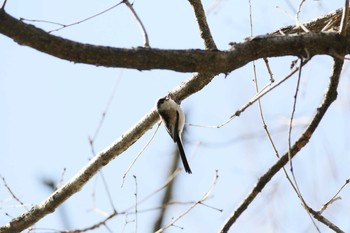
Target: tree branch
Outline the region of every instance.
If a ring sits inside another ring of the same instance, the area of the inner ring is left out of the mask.
[[[203,39],[205,44],[205,48],[209,50],[216,50],[217,48],[211,33],[207,22],[206,17],[201,0],[189,0],[189,1],[192,6],[194,10],[195,14],[199,27],[201,34],[202,39]]]
[[[342,68],[343,60],[334,59],[333,73],[331,77],[327,92],[321,104],[317,109],[316,113],[309,125],[300,137],[288,151],[263,175],[259,179],[251,191],[243,201],[236,209],[229,218],[224,225],[220,232],[224,233],[228,232],[230,228],[240,216],[247,208],[270,180],[280,169],[288,163],[289,159],[294,157],[308,142],[311,137],[328,109],[332,103],[337,97],[337,89]],[[330,226],[327,221],[321,221],[328,226]],[[322,219],[318,214],[317,218],[320,222]]]
[[[16,218],[13,219],[5,225],[0,227],[0,233],[5,233],[20,232],[34,224],[47,215],[55,211],[55,209],[71,196],[76,193],[102,168],[115,158],[126,150],[146,132],[150,128],[159,120],[158,114],[156,112],[155,107],[148,113],[142,119],[122,135],[111,145],[97,155],[69,181],[41,203],[36,205],[29,211]],[[174,91],[170,93],[174,99],[174,100],[179,101],[200,90],[212,80],[213,76],[209,74],[200,73],[202,74],[195,75],[180,86],[174,89]]]
[[[254,60],[266,57],[287,56],[285,55],[305,56],[306,49],[311,57],[318,54],[323,54],[332,55],[333,51],[339,54],[350,54],[350,38],[341,37],[338,33],[333,32],[325,33],[308,33],[297,35],[282,36],[272,35],[261,36],[248,39],[240,43],[231,43],[232,47],[229,51],[185,50],[166,50],[147,48],[136,48],[130,49],[116,48],[79,43],[50,34],[40,29],[16,19],[9,15],[4,11],[0,11],[0,32],[16,41],[17,43],[31,47],[40,51],[68,61],[108,67],[116,67],[131,68],[140,70],[159,69],[164,69],[182,72],[208,72],[216,74],[221,73],[227,73],[241,67]]]

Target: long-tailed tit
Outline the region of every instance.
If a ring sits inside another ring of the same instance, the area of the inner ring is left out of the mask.
[[[184,127],[185,121],[185,117],[183,112],[179,105],[175,101],[169,97],[163,97],[158,100],[156,106],[161,119],[165,125],[168,132],[173,140],[177,144],[182,162],[186,172],[188,173],[192,173],[186,158],[182,143],[181,135]]]

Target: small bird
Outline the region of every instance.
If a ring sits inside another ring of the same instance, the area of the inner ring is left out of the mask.
[[[181,136],[184,127],[185,121],[185,117],[183,112],[179,105],[174,100],[167,96],[159,99],[156,105],[157,111],[169,134],[172,138],[175,143],[177,143],[178,148],[182,162],[186,172],[190,174],[192,173],[187,160],[183,147]]]

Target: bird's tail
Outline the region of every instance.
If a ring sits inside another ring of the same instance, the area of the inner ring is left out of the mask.
[[[183,147],[181,140],[178,136],[176,142],[177,143],[181,159],[186,172],[190,174],[192,173],[187,160]]]

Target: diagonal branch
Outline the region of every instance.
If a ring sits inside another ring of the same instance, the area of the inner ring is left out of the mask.
[[[289,151],[284,154],[265,174],[261,176],[251,191],[243,201],[236,209],[229,218],[224,225],[220,232],[228,232],[230,228],[247,208],[262,190],[265,186],[278,171],[289,162],[289,157],[292,158],[306,145],[316,129],[320,122],[323,118],[326,112],[332,103],[337,97],[337,89],[342,68],[343,60],[335,59],[333,69],[333,73],[331,77],[327,92],[321,104],[317,109],[316,113],[309,125],[300,137],[294,144]],[[320,221],[323,219],[320,217],[318,218],[310,211],[309,211],[314,217]],[[322,220],[322,222],[329,226],[329,224]]]
[[[0,233],[5,233],[20,232],[34,224],[47,215],[55,211],[55,209],[71,196],[79,191],[95,174],[112,160],[126,150],[146,132],[150,128],[159,120],[158,114],[156,112],[155,107],[148,113],[142,119],[122,135],[113,143],[94,157],[87,165],[70,180],[45,200],[43,202],[36,205],[29,211],[16,218],[12,219],[9,223],[3,226],[0,226]],[[181,100],[200,90],[212,80],[213,76],[211,75],[202,73],[194,76],[176,89],[171,94],[175,100]]]
[[[221,73],[227,73],[239,68],[252,61],[260,58],[292,55],[305,57],[305,48],[311,57],[318,54],[324,54],[331,55],[335,53],[340,54],[350,54],[350,38],[346,37],[342,37],[337,33],[333,32],[325,33],[314,33],[296,34],[285,36],[270,35],[251,38],[239,43],[231,43],[232,47],[229,51],[190,50],[165,50],[149,48],[135,48],[129,49],[100,46],[79,43],[50,34],[40,29],[16,19],[1,10],[0,13],[0,32],[16,41],[18,44],[29,46],[40,51],[54,56],[63,59],[77,63],[82,63],[100,66],[129,68],[141,70],[160,69],[172,70],[182,72],[208,72],[216,74]]]

